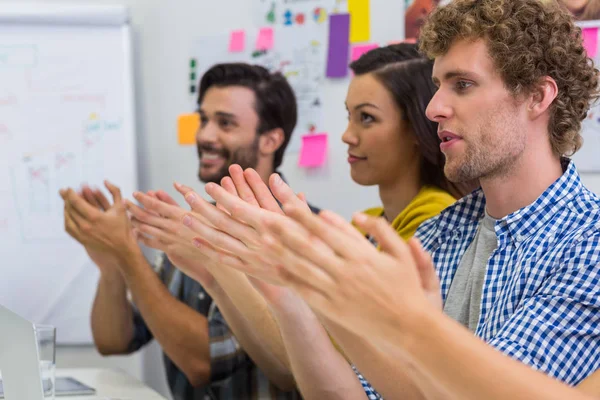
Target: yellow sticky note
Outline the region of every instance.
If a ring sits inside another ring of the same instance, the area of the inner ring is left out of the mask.
[[[348,0],[348,10],[351,16],[350,23],[350,42],[353,43],[369,41],[370,39],[370,0]]]
[[[191,114],[184,114],[179,116],[177,124],[178,130],[178,143],[181,145],[192,145],[196,144],[196,134],[198,130],[200,125],[200,121],[199,116],[196,112]]]

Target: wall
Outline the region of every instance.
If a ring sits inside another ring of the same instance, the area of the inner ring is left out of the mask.
[[[45,0],[44,3],[64,3],[125,4],[130,6],[135,34],[137,122],[138,130],[140,190],[166,188],[174,195],[171,184],[175,180],[201,187],[196,178],[197,156],[193,147],[181,147],[176,144],[175,123],[178,114],[190,111],[187,91],[189,52],[193,39],[201,35],[220,33],[224,30],[253,27],[252,4],[260,0],[179,0],[175,1],[145,0],[57,0]],[[351,182],[346,161],[346,148],[339,139],[347,121],[343,104],[347,81],[327,82],[325,103],[326,129],[330,135],[330,151],[328,164],[320,170],[308,172],[296,168],[297,159],[295,155],[287,156],[282,170],[296,191],[303,191],[313,203],[321,207],[334,209],[348,218],[353,211],[377,204],[377,194],[375,188],[361,188]],[[57,358],[59,367],[80,366],[117,366],[142,379],[162,393],[166,393],[161,361],[156,345],[139,355],[122,358],[101,358],[92,347],[58,348]],[[401,38],[403,30],[402,0],[371,0],[372,40],[381,43]],[[586,175],[583,180],[591,189],[600,194],[600,175]],[[9,0],[0,0],[0,5]]]

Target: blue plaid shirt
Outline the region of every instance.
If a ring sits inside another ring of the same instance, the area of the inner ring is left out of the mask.
[[[582,184],[573,162],[565,159],[563,163],[564,174],[555,182],[533,203],[497,221],[494,226],[499,245],[488,260],[481,302],[481,313],[475,334],[503,353],[568,384],[575,385],[600,367],[600,199]],[[418,229],[416,235],[433,258],[440,279],[442,299],[445,303],[454,275],[462,257],[474,238],[480,221],[485,211],[485,196],[481,190],[477,190],[443,211],[440,215],[425,222]],[[361,381],[370,400],[381,398],[363,377]]]

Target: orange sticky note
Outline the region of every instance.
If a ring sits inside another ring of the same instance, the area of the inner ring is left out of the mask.
[[[273,28],[269,27],[260,29],[256,44],[256,50],[269,50],[273,48],[274,42],[274,37]]]
[[[200,121],[199,114],[195,113],[190,114],[184,114],[179,116],[177,121],[178,135],[178,143],[181,145],[192,145],[196,144],[196,134],[198,130],[200,125]]]
[[[229,52],[243,52],[245,47],[245,31],[243,30],[235,30],[230,33],[229,50]]]
[[[582,32],[584,49],[585,48],[589,58],[595,58],[598,50],[598,30],[597,26],[592,28],[584,28]]]
[[[310,134],[302,136],[302,146],[299,159],[299,166],[304,167],[316,167],[321,166],[325,163],[328,145],[328,135],[324,132],[319,134]]]
[[[352,46],[351,53],[351,61],[354,61],[361,57],[364,53],[366,53],[371,50],[380,47],[376,44],[368,44],[364,45],[356,45]]]

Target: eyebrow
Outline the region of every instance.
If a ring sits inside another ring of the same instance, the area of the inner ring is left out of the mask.
[[[216,116],[226,118],[235,119],[236,117],[236,115],[235,114],[222,111],[218,111],[213,114]],[[206,113],[202,108],[198,109],[198,113],[201,115],[206,115]]]
[[[444,74],[443,79],[444,80],[448,80],[459,77],[469,79],[475,79],[479,76],[478,75],[469,71],[463,70],[452,70],[454,71],[449,71]],[[437,77],[433,76],[432,80],[434,84],[439,85],[440,81]]]
[[[362,108],[368,107],[372,107],[378,109],[380,108],[375,105],[367,102],[368,103],[363,103],[359,104],[354,107],[354,110],[358,110]],[[348,107],[346,103],[346,107],[348,110]]]

